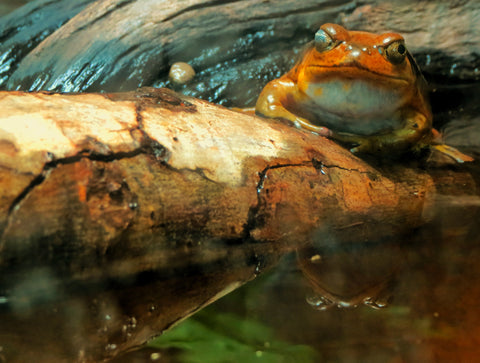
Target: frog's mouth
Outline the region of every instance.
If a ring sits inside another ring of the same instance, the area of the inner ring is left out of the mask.
[[[387,86],[393,86],[397,81],[405,86],[410,83],[409,79],[406,77],[399,76],[378,72],[365,67],[358,63],[354,63],[352,64],[342,64],[327,66],[311,65],[306,68],[311,69],[316,69],[316,71],[311,73],[312,82],[321,82],[331,78],[350,79],[354,79],[365,82],[388,82]]]

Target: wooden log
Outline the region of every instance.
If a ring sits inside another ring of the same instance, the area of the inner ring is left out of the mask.
[[[314,243],[327,234],[341,243],[354,244],[399,238],[429,221],[435,214],[439,195],[476,196],[475,178],[468,169],[445,161],[437,162],[421,160],[386,162],[376,158],[361,160],[331,141],[276,121],[246,115],[163,89],[145,88],[134,93],[106,94],[63,94],[4,92],[0,94],[0,107],[3,111],[0,121],[0,201],[0,310],[2,353],[10,360],[61,361],[106,359],[140,344],[272,266],[282,255]]]

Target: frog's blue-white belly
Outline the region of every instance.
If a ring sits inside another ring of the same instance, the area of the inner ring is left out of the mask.
[[[310,113],[314,114],[317,118],[316,122],[335,130],[356,134],[369,135],[402,127],[402,122],[399,110],[406,101],[401,97],[405,90],[388,88],[374,83],[356,80],[332,80],[320,83],[313,83],[308,86],[306,93],[311,101],[307,107]]]

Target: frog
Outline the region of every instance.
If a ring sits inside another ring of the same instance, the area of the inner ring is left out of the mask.
[[[456,149],[441,142],[441,134],[432,127],[432,113],[427,95],[427,83],[413,57],[406,47],[405,40],[400,34],[392,32],[377,34],[364,31],[350,31],[338,24],[327,23],[319,27],[312,41],[308,44],[293,68],[279,78],[272,80],[263,88],[256,102],[255,113],[260,116],[286,120],[296,126],[351,146],[350,152],[389,155],[399,155],[410,151],[419,152],[427,148],[434,148],[460,163],[474,160]]]

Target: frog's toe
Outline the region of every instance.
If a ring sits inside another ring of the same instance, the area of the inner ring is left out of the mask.
[[[431,146],[437,150],[453,159],[458,163],[470,162],[474,161],[474,159],[468,155],[464,154],[455,148],[445,144],[435,144]]]
[[[317,133],[321,136],[327,137],[330,138],[333,136],[333,132],[329,129],[325,127],[319,127]]]
[[[296,118],[294,122],[293,122],[295,126],[299,128],[303,128],[313,132],[321,136],[330,138],[334,138],[334,134],[331,130],[326,127],[322,126],[318,126],[311,123],[306,120],[300,118]]]
[[[351,148],[350,151],[351,153],[355,154],[359,152],[361,152],[361,148],[358,146]]]
[[[370,142],[366,141],[364,141],[359,143],[356,146],[350,149],[350,152],[354,154],[365,152],[367,152],[371,150],[371,146]]]

